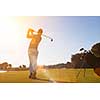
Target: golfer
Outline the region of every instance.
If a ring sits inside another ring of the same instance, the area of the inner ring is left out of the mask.
[[[30,63],[29,68],[30,73],[29,78],[35,79],[36,77],[37,61],[38,55],[38,46],[42,38],[42,35],[43,31],[44,30],[40,29],[36,32],[38,34],[34,34],[35,31],[32,29],[28,29],[27,36],[28,39],[32,39],[31,40],[28,50],[28,54]]]

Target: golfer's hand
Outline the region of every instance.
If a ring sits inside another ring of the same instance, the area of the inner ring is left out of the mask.
[[[35,32],[33,29],[29,28],[28,31],[28,33],[32,32],[31,33]]]
[[[32,38],[33,36],[33,32],[35,32],[33,29],[29,28],[27,34],[27,38]]]

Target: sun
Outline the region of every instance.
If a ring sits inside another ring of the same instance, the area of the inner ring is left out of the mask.
[[[12,45],[12,46],[16,44],[17,45],[21,40],[23,34],[21,33],[20,28],[21,28],[20,25],[15,18],[16,17],[12,17],[8,16],[10,17],[0,17],[0,41],[2,44],[3,45],[8,45],[6,44],[11,45]]]

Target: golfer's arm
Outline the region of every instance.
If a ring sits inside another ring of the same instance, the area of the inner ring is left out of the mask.
[[[27,38],[33,38],[34,35],[32,33],[35,31],[33,29],[29,29],[27,33]]]

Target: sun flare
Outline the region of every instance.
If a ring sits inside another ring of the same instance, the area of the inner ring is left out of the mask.
[[[18,32],[18,26],[17,26],[17,23],[14,20],[9,17],[0,17],[0,27],[2,28],[0,29],[0,40],[2,40],[3,44],[5,42],[5,40],[7,40],[7,42],[10,42],[11,43],[12,41],[18,40],[18,35],[14,33]],[[9,41],[8,41],[9,40]]]
[[[18,22],[15,17],[0,17],[0,28],[1,26],[0,31],[0,44],[1,42],[0,46],[1,44],[0,51],[0,56],[1,54],[0,62],[4,62],[5,61],[13,63],[11,64],[16,64],[16,66],[19,60],[20,60],[20,55],[21,57],[22,52],[24,52],[25,48],[23,50],[23,46],[26,44],[23,43],[24,39],[25,35],[24,37],[24,32],[21,31],[21,24],[19,23]]]

